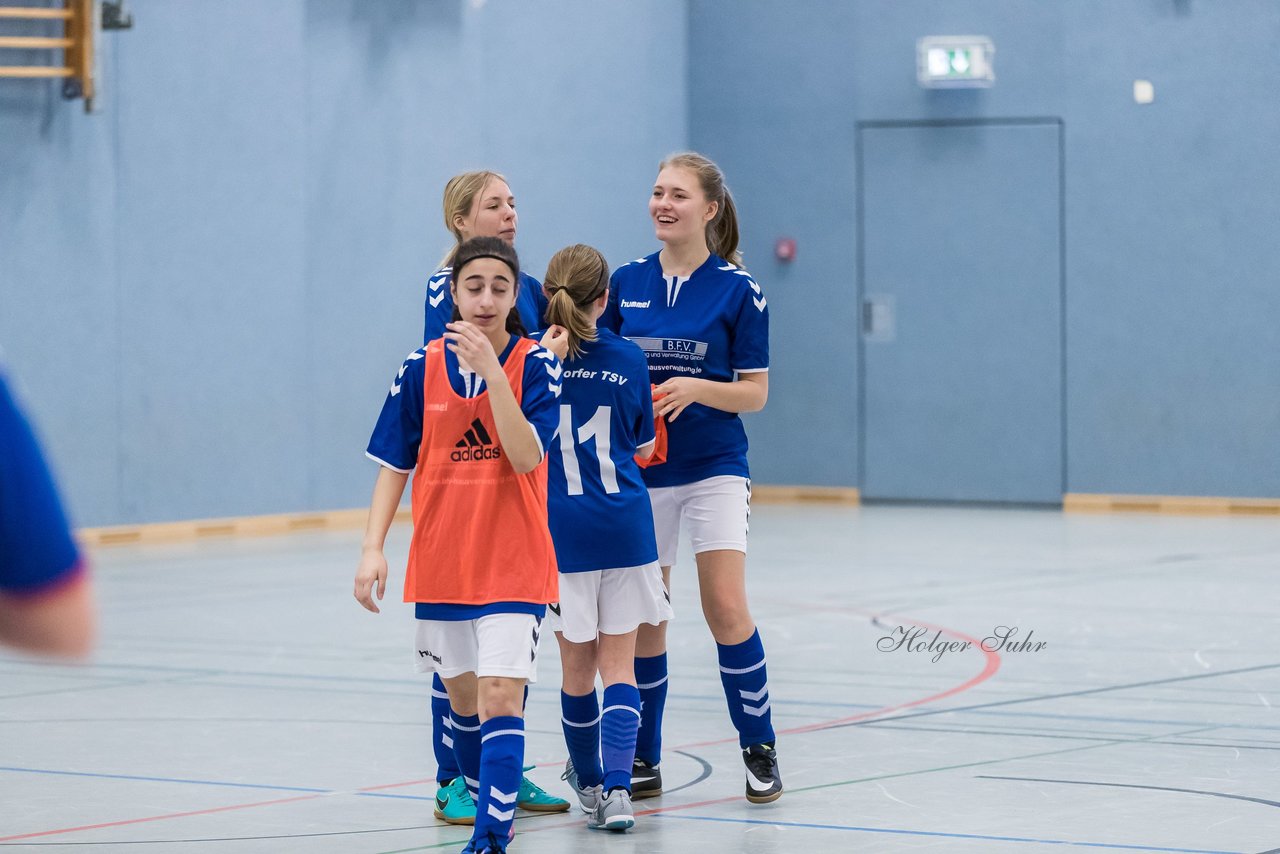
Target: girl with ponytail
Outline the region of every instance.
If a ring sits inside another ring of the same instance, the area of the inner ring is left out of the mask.
[[[608,306],[609,268],[599,251],[579,243],[556,252],[549,263],[545,279],[548,322],[563,330],[560,337],[566,350],[559,403],[559,425],[548,454],[548,517],[560,574],[560,610],[552,609],[547,618],[559,641],[563,667],[562,722],[570,758],[564,774],[588,814],[589,827],[621,831],[632,827],[631,779],[640,714],[640,696],[633,669],[637,627],[655,628],[672,617],[660,570],[649,497],[634,456],[649,457],[654,445],[654,423],[647,364],[641,348],[595,323]],[[603,704],[594,687],[597,672],[604,687]]]
[[[611,279],[612,299],[601,323],[643,347],[654,387],[656,415],[667,420],[667,462],[646,468],[643,475],[651,498],[663,576],[669,586],[682,518],[692,538],[704,614],[717,645],[722,685],[746,766],[746,798],[753,803],[766,803],[781,797],[782,784],[777,764],[764,647],[749,610],[744,579],[750,488],[746,435],[739,413],[761,410],[768,398],[768,310],[761,288],[741,263],[737,209],[719,166],[701,154],[686,151],[662,161],[650,196],[649,212],[661,250],[617,269]],[[637,639],[636,675],[644,703],[632,780],[635,798],[661,794],[661,723],[667,688],[665,624],[659,627],[641,626]]]

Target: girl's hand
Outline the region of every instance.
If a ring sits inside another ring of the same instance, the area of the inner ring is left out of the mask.
[[[689,377],[675,377],[665,381],[653,389],[655,415],[665,416],[668,422],[674,422],[679,415],[689,404],[700,402],[698,394],[704,381]]]
[[[466,321],[448,322],[444,336],[447,347],[455,353],[463,364],[471,369],[491,385],[496,375],[502,373],[502,369],[493,346],[487,337],[472,323]]]
[[[568,338],[567,331],[564,327],[553,324],[544,332],[539,343],[545,348],[555,354],[560,361],[565,361],[568,354]]]
[[[359,603],[369,611],[381,613],[373,598],[376,583],[376,598],[381,601],[385,592],[387,577],[387,563],[382,551],[371,548],[363,551],[355,578],[354,596]]]

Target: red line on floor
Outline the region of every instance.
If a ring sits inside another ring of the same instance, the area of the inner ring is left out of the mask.
[[[429,783],[437,783],[436,779],[434,777],[422,779],[367,787],[354,790],[357,792],[372,792],[387,789],[396,788]]]
[[[67,833],[116,827],[183,817],[197,816],[256,807],[303,801],[326,796],[322,793],[245,804],[241,804],[198,810],[88,825],[0,837],[0,842],[6,842]]]
[[[916,620],[904,620],[904,622],[968,642],[984,656],[984,667],[978,674],[950,688],[921,698],[883,707],[846,717],[780,730],[776,734],[783,735],[808,733],[879,717],[898,711],[938,701],[966,691],[987,680],[997,672],[1001,664],[1001,658],[998,653],[984,649],[980,640],[959,631]],[[675,750],[734,742],[736,737],[726,738],[678,745]],[[844,613],[849,613],[850,609],[811,606],[804,606],[805,610]],[[714,801],[709,803],[721,803],[725,801]]]
[[[1001,657],[997,652],[987,650],[979,640],[959,631],[938,626],[916,620],[908,620],[911,624],[968,642],[984,656],[984,667],[978,674],[963,682],[948,689],[922,698],[884,707],[855,715],[835,720],[781,730],[779,734],[791,734],[812,732],[859,721],[874,718],[904,709],[911,708],[945,699],[968,690],[992,677],[1001,667]]]

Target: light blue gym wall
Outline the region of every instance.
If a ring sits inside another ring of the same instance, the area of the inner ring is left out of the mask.
[[[1065,122],[1066,347],[1067,491],[1075,492],[1280,496],[1280,240],[1279,102],[1274,87],[1280,68],[1280,5],[1270,0],[807,0],[690,0],[690,143],[720,161],[742,212],[746,261],[770,297],[773,358],[770,405],[748,421],[757,481],[857,486],[855,130],[858,121],[1057,116]],[[994,38],[997,82],[990,91],[926,91],[914,82],[914,41],[924,34],[976,34]],[[773,241],[783,234],[798,238],[799,257],[789,266],[773,260]],[[1131,85],[1139,77],[1155,82],[1155,104],[1135,105]]]
[[[471,168],[498,168],[510,177],[521,214],[519,246],[525,266],[539,277],[553,251],[568,242],[591,242],[618,264],[651,242],[645,204],[655,162],[687,141],[685,60],[687,19],[684,0],[631,4],[568,0],[316,0],[130,1],[134,30],[104,36],[102,109],[89,116],[45,82],[0,80],[0,346],[53,458],[77,523],[100,525],[361,506],[368,500],[376,468],[361,455],[385,391],[404,354],[420,345],[424,281],[449,246],[440,211],[440,193],[449,175]]]
[[[598,245],[615,264],[652,249],[644,202],[658,157],[689,144],[720,160],[740,201],[748,265],[768,290],[774,327],[771,406],[748,419],[757,482],[857,485],[854,129],[861,120],[1057,116],[1066,124],[1067,466],[1069,491],[1278,496],[1280,251],[1277,245],[1280,108],[1270,89],[1279,72],[1280,8],[1269,0],[805,0],[647,0],[643,3],[493,0],[131,1],[135,30],[104,37],[102,110],[89,117],[46,82],[0,81],[0,345],[51,450],[78,523],[92,525],[361,506],[374,474],[360,453],[391,372],[420,335],[422,281],[449,245],[439,214],[439,192],[450,173],[492,165],[508,173],[521,205],[521,255],[536,275],[557,246],[580,239]],[[927,92],[914,84],[914,40],[924,33],[990,34],[997,46],[997,86],[985,92]],[[784,233],[800,240],[795,264],[773,261],[772,241]],[[1135,106],[1130,87],[1138,76],[1155,81],[1156,104]]]

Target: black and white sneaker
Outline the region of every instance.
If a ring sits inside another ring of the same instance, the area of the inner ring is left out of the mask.
[[[632,787],[631,796],[632,800],[639,800],[654,797],[662,794],[662,779],[659,764],[651,765],[641,759],[634,759],[632,770]]]
[[[771,744],[753,745],[742,751],[746,770],[746,797],[749,802],[758,804],[767,803],[777,800],[784,791],[777,763],[776,751]]]

